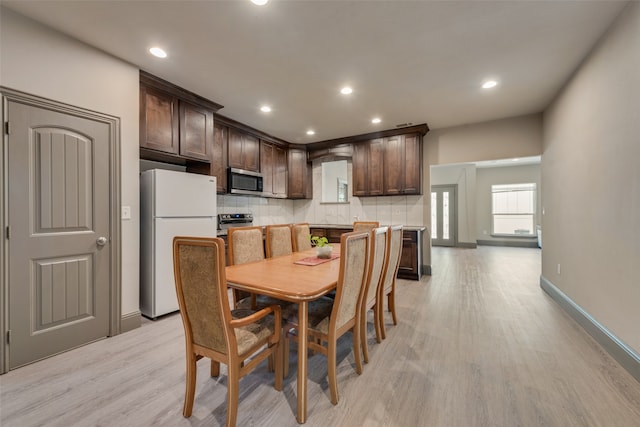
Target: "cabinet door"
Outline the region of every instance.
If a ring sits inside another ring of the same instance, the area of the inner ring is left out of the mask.
[[[229,128],[228,161],[229,167],[247,170],[256,172],[260,172],[260,143],[259,138],[237,129]]]
[[[312,185],[308,181],[308,169],[306,151],[301,149],[289,149],[288,154],[288,197],[292,199],[302,199],[307,198],[307,194],[310,192],[308,186]]]
[[[226,126],[220,125],[214,123],[214,133],[212,153],[210,174],[216,177],[217,189],[217,193],[226,193],[227,189],[227,157],[228,129]]]
[[[404,170],[403,193],[406,194],[422,194],[422,141],[420,136],[416,134],[404,136]]]
[[[228,137],[228,165],[233,168],[244,169],[243,144],[243,133],[233,128],[229,128]]]
[[[180,148],[179,152],[181,156],[209,162],[211,161],[211,152],[213,144],[214,131],[213,128],[213,112],[205,108],[188,103],[184,101],[180,101],[179,109],[180,113]]]
[[[245,134],[243,139],[243,143],[244,169],[256,172],[260,172],[260,142],[258,138],[254,136],[249,134]]]
[[[368,195],[373,196],[379,196],[384,194],[384,175],[385,153],[385,140],[380,138],[368,142]]]
[[[273,181],[274,159],[274,149],[273,145],[265,142],[261,142],[260,149],[261,150],[260,157],[260,162],[261,164],[260,171],[263,177],[263,196],[268,197],[273,195]]]
[[[386,138],[384,174],[385,175],[384,192],[387,195],[392,195],[401,194],[403,190],[404,172],[404,139],[401,135]]]
[[[287,153],[285,149],[274,145],[274,154],[273,189],[274,196],[282,198],[287,198]]]
[[[352,166],[352,175],[353,195],[360,197],[368,195],[368,181],[367,177],[368,169],[368,151],[366,143],[358,143],[353,145]]]
[[[173,154],[178,154],[179,148],[178,99],[171,95],[161,91],[141,85],[140,90],[140,147],[147,148]]]

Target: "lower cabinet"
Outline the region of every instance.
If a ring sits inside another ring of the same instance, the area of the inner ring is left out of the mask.
[[[421,256],[422,244],[422,230],[403,230],[403,243],[401,257],[399,265],[397,277],[415,280],[419,280],[422,274]]]
[[[403,229],[403,244],[401,256],[398,269],[397,277],[412,280],[420,280],[422,273],[422,239],[423,229]],[[352,231],[352,228],[326,227],[319,225],[311,225],[310,230],[311,236],[326,237],[333,244],[339,244],[341,235],[344,233]]]

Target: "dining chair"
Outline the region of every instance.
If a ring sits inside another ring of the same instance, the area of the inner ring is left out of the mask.
[[[312,248],[310,238],[310,227],[308,223],[299,223],[292,226],[292,231],[293,251],[296,252],[307,250]]]
[[[275,364],[275,390],[282,390],[281,319],[280,309],[276,304],[258,311],[230,309],[225,272],[225,244],[221,238],[175,237],[173,241],[173,257],[176,289],[186,342],[186,383],[183,416],[189,418],[192,413],[197,375],[197,361],[204,357],[211,359],[210,376],[217,377],[220,373],[220,363],[227,364],[227,427],[235,426],[237,417],[239,394],[239,380],[257,367],[259,363],[268,358]]]
[[[265,259],[263,236],[263,231],[261,226],[248,226],[244,227],[232,227],[227,230],[228,252],[228,257],[229,265],[243,264],[258,261]],[[236,308],[247,308],[256,309],[256,295],[233,289],[234,304]],[[244,302],[242,306],[238,305],[243,301],[247,301],[248,298],[249,303]]]
[[[388,227],[378,227],[370,231],[370,249],[368,277],[362,302],[361,317],[361,334],[363,357],[364,362],[368,364],[367,323],[367,315],[369,310],[373,308],[373,322],[376,334],[376,339],[379,344],[382,339],[380,328],[379,315],[377,308],[378,300],[384,269],[388,260],[387,255],[387,240],[389,229]]]
[[[353,231],[356,232],[369,231],[375,228],[381,227],[380,226],[379,221],[355,221],[353,224]]]
[[[383,339],[385,339],[386,335],[384,323],[384,300],[387,296],[387,306],[392,315],[393,324],[397,326],[397,319],[395,303],[395,292],[396,278],[402,251],[403,235],[403,225],[389,226],[387,256],[388,260],[383,276],[383,281],[380,287],[380,292],[378,298],[379,303],[377,305],[380,331]]]
[[[292,232],[290,224],[280,224],[276,225],[266,225],[266,235],[265,239],[266,253],[267,258],[283,255],[291,254],[293,251]]]
[[[340,266],[335,300],[326,297],[322,297],[309,303],[308,314],[309,318],[308,339],[308,349],[324,354],[328,360],[328,378],[331,400],[334,405],[338,403],[338,395],[336,371],[337,367],[337,339],[349,331],[353,331],[353,349],[356,365],[356,372],[361,375],[362,367],[360,356],[360,313],[362,305],[363,291],[366,284],[369,260],[369,243],[370,235],[366,233],[351,233],[342,234],[341,239]],[[287,337],[297,342],[297,323],[291,322],[286,325]],[[284,361],[288,359],[288,345],[283,345]],[[307,357],[299,354],[298,357]]]

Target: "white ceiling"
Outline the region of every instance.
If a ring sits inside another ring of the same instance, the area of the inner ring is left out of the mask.
[[[354,1],[272,0],[262,8],[245,0],[223,1],[115,1],[111,0],[35,1],[2,0],[3,5],[129,62],[149,72],[225,106],[219,113],[292,143],[307,143],[393,128],[402,123],[427,124],[432,129],[542,112],[627,3],[612,1]],[[155,45],[163,47],[169,55],[164,61],[148,55],[148,48]],[[479,87],[489,77],[501,82],[494,90],[484,90]],[[345,83],[355,88],[348,98],[338,92]],[[269,115],[258,111],[261,104],[269,104],[273,110]],[[369,122],[376,115],[383,120],[377,126]],[[318,133],[311,138],[304,133],[311,127]]]

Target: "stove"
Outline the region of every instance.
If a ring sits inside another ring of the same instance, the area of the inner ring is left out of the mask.
[[[233,227],[238,227],[253,226],[253,215],[250,213],[234,213],[230,214],[217,214],[218,228],[218,235],[227,235],[227,229]]]

